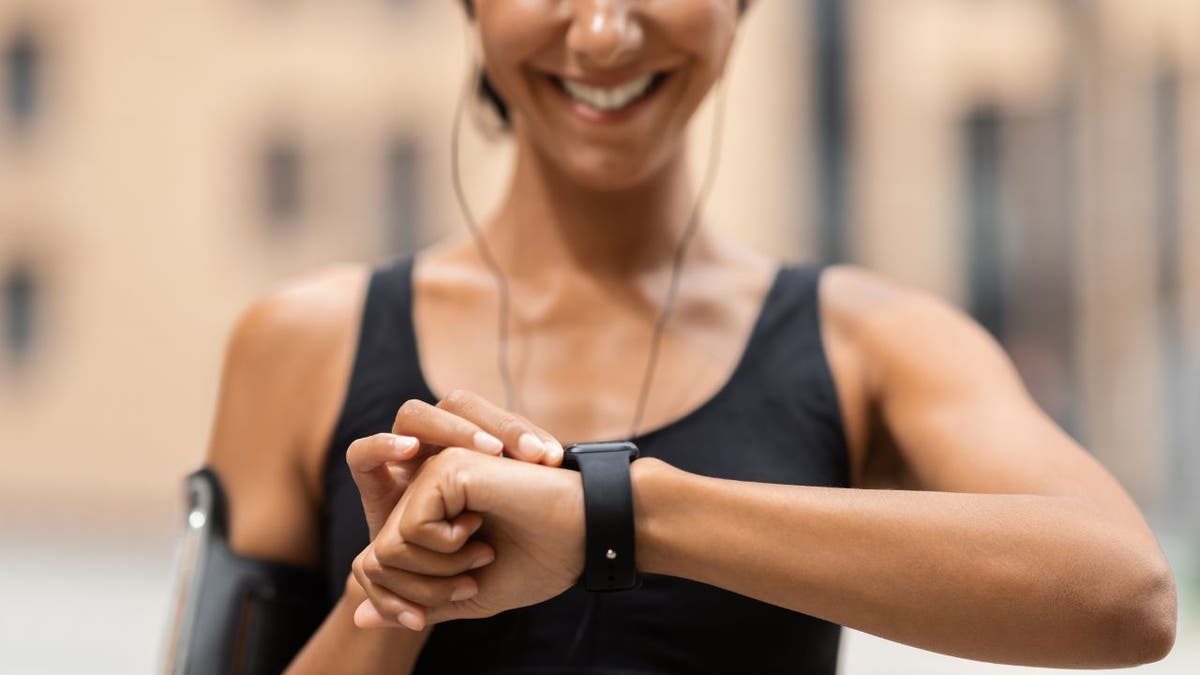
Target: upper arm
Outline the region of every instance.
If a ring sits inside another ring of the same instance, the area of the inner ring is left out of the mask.
[[[340,405],[353,354],[358,313],[366,271],[346,265],[285,286],[252,304],[237,320],[227,343],[216,410],[206,460],[221,478],[229,504],[230,546],[246,556],[299,564],[313,564],[317,559],[315,530],[320,496],[319,472],[323,447]]]
[[[1143,529],[1145,525],[1136,507],[1114,478],[1035,404],[1003,349],[985,331],[963,313],[926,294],[898,286],[868,272],[853,268],[834,268],[822,288],[823,309],[853,351],[860,365],[864,397],[871,412],[862,423],[883,427],[865,434],[872,442],[866,453],[885,452],[895,454],[894,470],[905,473],[902,481],[927,490],[987,493],[1020,493],[1083,498]]]

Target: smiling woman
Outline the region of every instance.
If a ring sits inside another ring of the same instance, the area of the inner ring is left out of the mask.
[[[480,72],[478,78],[478,92],[481,98],[491,106],[504,124],[510,124],[508,105],[496,90],[485,72]],[[611,109],[615,107],[621,107],[630,101],[617,99],[618,104],[608,103],[604,97],[605,90],[593,88],[590,92],[584,86],[575,86],[571,94],[586,99],[590,96],[591,101],[597,103],[593,107],[600,109]],[[465,10],[470,17],[474,16],[474,0],[462,0]],[[748,0],[738,0],[738,13],[744,13],[748,6]],[[660,73],[651,80],[650,84],[657,86],[664,79],[665,73]],[[638,87],[630,87],[630,91],[637,91],[639,96],[644,93],[641,89],[641,83],[637,81]],[[556,83],[561,87],[566,84],[563,80],[556,78]]]
[[[230,340],[207,475],[229,494],[229,549],[251,566],[319,579],[325,594],[287,594],[281,580],[261,596],[306,601],[326,618],[317,630],[287,635],[304,643],[291,672],[547,673],[834,673],[842,625],[968,659],[1058,666],[1126,665],[1162,658],[1174,640],[1174,580],[1142,516],[1114,479],[1033,404],[1000,348],[966,316],[938,301],[857,268],[786,264],[734,244],[700,221],[686,160],[688,124],[726,70],[744,7],[735,0],[479,0],[466,5],[489,95],[510,121],[516,156],[505,198],[477,230],[376,268],[344,267],[291,286],[249,308]],[[626,461],[606,462],[607,478],[563,468],[564,444],[616,439]],[[240,626],[224,643],[235,656],[255,643],[252,594],[207,631]],[[596,594],[609,564],[642,584],[622,593]],[[600,531],[618,532],[622,545],[594,546]]]

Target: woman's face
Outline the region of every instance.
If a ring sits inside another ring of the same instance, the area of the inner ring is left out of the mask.
[[[595,189],[618,189],[638,184],[660,169],[683,147],[687,123],[724,68],[735,33],[739,14],[737,0],[475,0],[474,12],[483,52],[485,69],[493,86],[507,103],[517,138],[573,181]]]

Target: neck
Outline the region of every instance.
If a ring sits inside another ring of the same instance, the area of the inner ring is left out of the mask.
[[[578,185],[530,146],[520,148],[505,201],[483,231],[489,246],[510,279],[535,282],[567,272],[584,273],[610,280],[633,279],[669,266],[698,198],[689,176],[685,153],[681,150],[654,175],[636,186],[615,190],[597,190]],[[707,232],[699,227],[690,246],[689,258],[707,249]]]

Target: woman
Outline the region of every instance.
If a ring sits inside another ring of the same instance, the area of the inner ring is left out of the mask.
[[[291,665],[298,672],[834,672],[840,624],[938,652],[987,661],[1081,667],[1130,665],[1162,658],[1174,643],[1175,593],[1171,573],[1143,518],[1118,483],[1034,406],[1000,348],[970,320],[942,303],[861,269],[782,266],[693,224],[696,196],[685,169],[686,124],[724,71],[743,7],[733,0],[475,0],[465,7],[482,46],[486,92],[510,122],[517,155],[508,194],[476,240],[463,236],[374,271],[347,267],[290,286],[250,308],[231,337],[209,462],[229,490],[232,547],[247,556],[321,568],[331,589],[327,617]],[[560,468],[563,442],[623,438],[631,417],[642,456],[631,466],[641,590],[598,598],[572,586],[582,567],[583,516],[579,474]],[[494,328],[510,309],[516,332],[510,346]],[[674,266],[687,231],[686,265]]]

